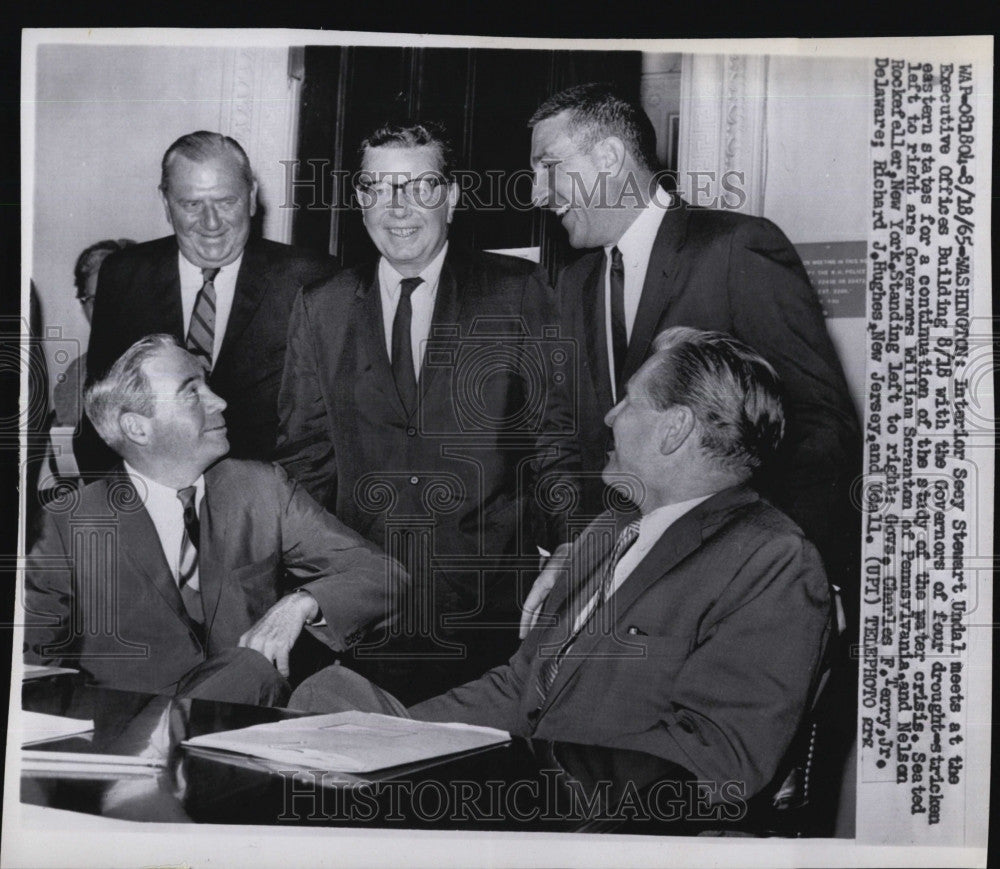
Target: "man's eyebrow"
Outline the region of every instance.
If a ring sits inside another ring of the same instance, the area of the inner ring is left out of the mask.
[[[188,386],[203,379],[201,374],[193,374],[184,379],[179,386],[175,394],[179,394],[186,390]]]

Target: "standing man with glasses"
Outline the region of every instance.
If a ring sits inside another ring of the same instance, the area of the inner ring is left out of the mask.
[[[276,403],[283,361],[289,313],[296,292],[304,284],[334,272],[335,266],[330,258],[251,236],[251,221],[257,210],[257,183],[245,151],[235,140],[216,132],[198,131],[178,138],[162,156],[160,194],[173,235],[136,246],[109,257],[100,270],[88,356],[87,375],[99,378],[135,340],[152,333],[169,333],[205,362],[211,386],[228,404],[225,416],[231,435],[231,455],[236,458],[268,459],[273,449],[277,425]],[[91,426],[83,435],[85,457],[82,470],[105,471],[117,458],[102,446]]]
[[[435,694],[503,660],[516,646],[522,573],[518,564],[537,564],[537,544],[550,550],[563,540],[560,524],[541,510],[536,494],[540,478],[574,463],[573,423],[567,398],[558,384],[566,382],[572,350],[558,340],[550,289],[537,266],[519,259],[461,249],[447,240],[460,192],[451,179],[452,151],[443,129],[431,123],[380,127],[362,142],[356,192],[366,228],[380,258],[305,288],[293,307],[279,407],[278,461],[323,505],[350,526],[401,560],[415,580],[396,635],[377,648],[358,649],[352,664],[411,701]]]

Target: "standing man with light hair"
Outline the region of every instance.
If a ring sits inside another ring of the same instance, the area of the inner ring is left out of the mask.
[[[273,450],[277,426],[277,396],[281,377],[289,315],[296,291],[303,285],[336,270],[332,259],[253,236],[250,223],[256,212],[258,187],[246,153],[236,140],[216,132],[198,131],[178,138],[163,155],[159,193],[173,235],[129,248],[106,259],[100,270],[87,359],[88,376],[99,378],[134,341],[153,332],[170,334],[205,362],[211,387],[228,403],[225,417],[231,433],[232,457],[267,459]],[[95,447],[92,431],[85,435],[85,470],[105,470],[114,462],[114,455]]]
[[[305,626],[327,645],[342,652],[370,630],[385,627],[394,618],[404,577],[396,564],[324,511],[276,465],[224,458],[229,448],[224,401],[209,388],[202,363],[167,334],[136,341],[85,393],[85,410],[103,439],[122,460],[114,472],[46,506],[40,537],[28,556],[25,577],[25,657],[28,662],[66,665],[80,669],[91,682],[108,688],[280,706],[288,696],[289,654]]]
[[[783,445],[775,463],[755,476],[755,485],[802,528],[821,551],[832,581],[851,589],[847,597],[856,614],[858,514],[850,504],[849,489],[861,466],[859,426],[840,363],[826,329],[820,304],[797,254],[785,235],[768,219],[692,206],[658,185],[654,130],[642,108],[603,83],[589,83],[564,90],[545,101],[528,121],[532,132],[531,166],[535,174],[535,201],[558,216],[573,248],[592,249],[564,270],[557,285],[563,328],[583,349],[577,392],[584,472],[603,468],[611,441],[599,421],[622,397],[624,386],[653,350],[653,337],[667,327],[681,325],[730,333],[760,353],[780,376],[788,423]]]

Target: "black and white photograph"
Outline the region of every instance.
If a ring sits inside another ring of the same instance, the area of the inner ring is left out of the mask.
[[[22,235],[20,378],[21,497],[1,861],[2,866],[245,866],[986,865],[991,737],[995,322],[991,306],[992,36],[790,40],[554,40],[312,31],[305,30],[24,30],[21,99]]]

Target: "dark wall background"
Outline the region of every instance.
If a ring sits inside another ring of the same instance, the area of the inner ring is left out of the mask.
[[[294,244],[332,253],[345,267],[376,255],[356,209],[349,206],[350,187],[329,181],[340,173],[357,171],[356,146],[367,133],[384,122],[415,118],[439,120],[447,126],[457,150],[456,168],[495,178],[466,193],[453,225],[452,238],[480,249],[541,246],[542,260],[552,276],[578,252],[572,251],[554,217],[529,207],[530,193],[528,118],[546,97],[565,87],[590,80],[613,81],[638,99],[641,63],[639,52],[618,52],[315,46],[304,49],[304,77],[298,154],[300,178],[316,178],[318,172],[328,173],[325,185],[303,184],[295,189]]]

